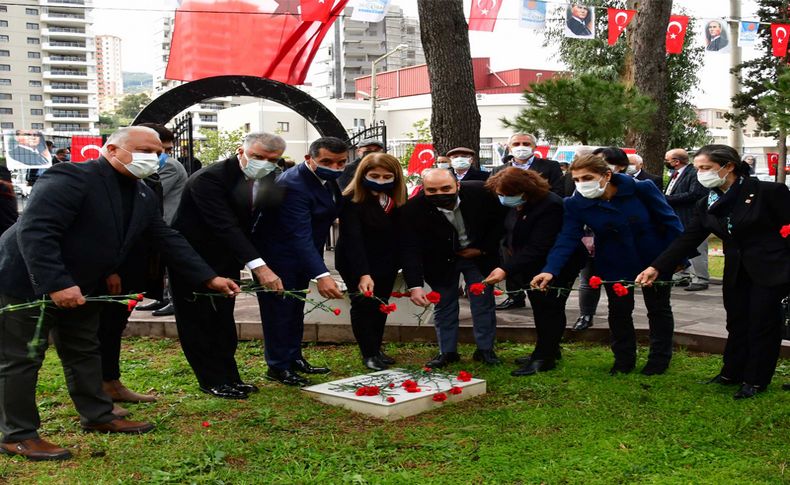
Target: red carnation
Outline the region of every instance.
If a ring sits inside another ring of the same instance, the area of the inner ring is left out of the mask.
[[[592,276],[589,280],[588,285],[593,289],[598,289],[602,285],[603,281],[600,277],[596,276]]]
[[[615,283],[612,287],[613,290],[618,297],[622,297],[628,295],[629,291],[627,288],[620,283]]]
[[[419,386],[418,385],[417,382],[416,382],[412,380],[408,379],[402,383],[401,386],[406,389]]]
[[[500,296],[504,294],[504,292],[503,291],[499,289],[495,289],[494,291],[494,295],[496,296]]]
[[[365,388],[364,386],[359,388],[355,391],[355,395],[358,396],[364,396],[366,392]]]
[[[436,304],[440,302],[441,297],[439,293],[435,291],[432,291],[427,294],[426,295],[426,299],[432,304]]]
[[[341,314],[341,310],[338,308],[336,308],[331,311],[335,314],[333,315],[339,316]]]
[[[395,386],[395,384],[394,383],[390,383],[388,387],[390,388],[394,388]]]
[[[397,309],[397,308],[396,304],[393,303],[388,305],[389,310],[390,314],[391,312],[395,312]]]
[[[208,421],[204,421],[201,423],[202,427],[210,427],[210,423]]]
[[[391,297],[396,298],[398,298],[410,296],[410,294],[409,293],[393,292],[391,293]]]
[[[417,393],[421,392],[421,388],[417,387],[410,387],[405,390],[409,393]]]
[[[429,367],[425,366],[427,367],[423,367],[423,371],[428,372],[432,372],[433,369]]]
[[[365,291],[363,294],[364,296],[369,298],[373,296],[373,292],[371,291]]]
[[[136,300],[138,301],[142,301],[144,299],[144,295],[141,293],[136,295]]]
[[[394,397],[390,396],[389,395],[386,399],[387,402],[390,403],[394,403],[396,401]]]
[[[790,235],[790,224],[786,225],[781,227],[783,228],[780,229],[780,233],[783,238],[788,238]]]
[[[441,392],[433,395],[432,400],[436,402],[443,402],[447,400],[447,396],[445,393]]]
[[[128,311],[131,312],[132,312],[138,303],[138,300],[125,300],[122,302],[126,303]]]
[[[457,395],[462,393],[462,388],[461,388],[457,386],[454,386],[449,390],[450,394]]]
[[[457,380],[463,382],[467,382],[471,381],[472,377],[472,374],[466,371],[462,370],[463,371],[460,371],[457,377]]]
[[[374,396],[379,395],[381,389],[377,386],[370,386],[368,387],[367,388],[366,395],[369,396]]]
[[[474,283],[470,285],[469,284],[468,290],[470,294],[478,296],[483,294],[484,293],[486,289],[486,285],[482,283]]]

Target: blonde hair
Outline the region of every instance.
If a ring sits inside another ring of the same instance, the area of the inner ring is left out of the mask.
[[[570,171],[586,170],[601,175],[605,175],[611,171],[607,163],[600,155],[594,154],[588,154],[575,157],[570,167]]]
[[[403,170],[398,159],[391,155],[381,152],[374,152],[367,155],[361,160],[353,178],[349,184],[343,192],[343,195],[351,195],[352,202],[359,203],[366,201],[370,197],[372,197],[371,191],[363,186],[363,181],[368,172],[375,168],[382,168],[394,174],[394,180],[395,185],[392,191],[391,196],[397,207],[403,206],[407,199],[407,194],[405,182],[403,175]]]

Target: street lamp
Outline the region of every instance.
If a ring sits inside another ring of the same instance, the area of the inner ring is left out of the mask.
[[[376,64],[399,51],[408,47],[408,44],[400,44],[393,49],[393,50],[374,60],[371,64],[371,90],[370,94],[371,104],[371,127],[376,126],[376,109],[377,95],[376,72]]]

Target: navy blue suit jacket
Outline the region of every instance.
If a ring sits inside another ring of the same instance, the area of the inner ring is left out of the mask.
[[[276,179],[275,184],[284,189],[284,197],[280,206],[275,209],[263,209],[253,230],[253,241],[267,265],[281,277],[287,276],[305,278],[312,278],[328,271],[323,259],[323,248],[327,240],[332,223],[337,219],[343,200],[336,181],[328,181],[325,186],[304,162],[296,167],[286,171]]]

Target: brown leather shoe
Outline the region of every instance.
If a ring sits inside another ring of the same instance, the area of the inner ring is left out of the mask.
[[[102,387],[104,392],[110,396],[114,402],[142,403],[145,402],[156,402],[156,396],[142,394],[134,392],[125,387],[119,380],[113,380],[111,381],[103,381]]]
[[[90,424],[83,425],[83,430],[90,432],[115,433],[138,434],[146,433],[154,429],[154,425],[152,423],[137,421],[130,421],[119,418],[106,423]]]
[[[120,418],[126,417],[127,416],[131,414],[132,413],[128,410],[114,403],[112,411],[112,414]]]
[[[59,447],[40,438],[33,438],[18,442],[0,443],[0,453],[11,455],[19,455],[33,461],[58,460],[63,460],[71,458],[72,454],[66,449]]]

